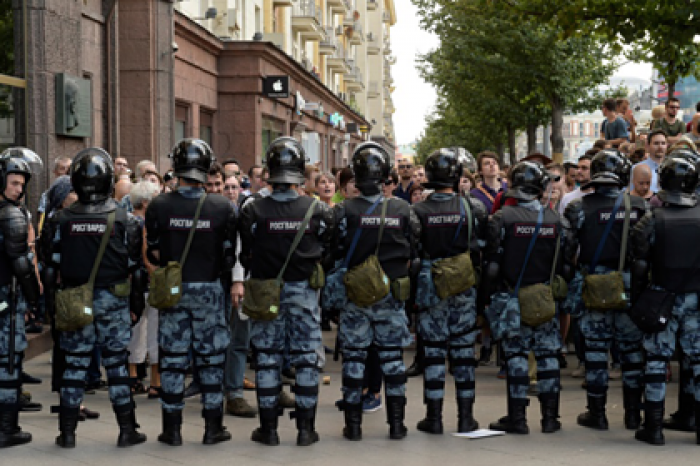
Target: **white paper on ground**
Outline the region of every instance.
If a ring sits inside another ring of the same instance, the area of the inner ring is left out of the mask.
[[[505,435],[507,432],[487,429],[480,429],[475,431],[464,433],[453,433],[452,435],[456,437],[460,437],[472,439],[488,438],[488,437]]]

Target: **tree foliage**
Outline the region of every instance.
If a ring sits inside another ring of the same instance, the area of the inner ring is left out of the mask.
[[[440,46],[423,57],[419,68],[424,78],[435,86],[441,99],[436,113],[430,120],[421,148],[428,142],[440,142],[439,135],[455,136],[470,130],[491,133],[486,136],[461,137],[466,141],[483,144],[489,139],[496,145],[508,138],[513,146],[515,131],[552,121],[554,153],[563,151],[563,140],[561,132],[563,111],[590,110],[601,103],[591,91],[607,81],[616,67],[599,36],[592,35],[587,37],[573,36],[562,41],[562,28],[534,20],[489,0],[412,0],[418,7],[423,26],[440,37]],[[476,153],[485,147],[470,147],[464,142],[468,149]],[[446,125],[446,128],[434,129],[435,125]]]

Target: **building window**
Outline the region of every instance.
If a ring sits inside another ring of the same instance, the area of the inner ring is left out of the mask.
[[[0,2],[0,46],[3,50],[0,54],[0,150],[15,145],[26,145],[26,125],[29,116],[25,114],[24,100],[26,93],[25,68],[20,57],[24,57],[26,43],[23,39],[25,22],[23,14],[26,8],[25,2],[15,2],[4,0]]]
[[[579,124],[579,135],[581,136],[585,136],[584,127],[584,123],[582,122],[580,123]]]
[[[189,108],[187,105],[177,103],[175,111],[175,140],[178,141],[190,136],[189,123]]]
[[[262,149],[264,153],[272,141],[283,135],[284,131],[283,127],[283,123],[277,120],[272,119],[263,117],[262,122]]]
[[[206,142],[211,146],[213,143],[213,113],[206,111],[201,111],[200,114],[200,138]]]

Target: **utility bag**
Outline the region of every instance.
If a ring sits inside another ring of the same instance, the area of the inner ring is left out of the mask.
[[[298,246],[304,234],[312,216],[318,200],[314,199],[308,209],[291,246],[284,264],[275,279],[257,279],[253,278],[249,279],[244,283],[245,297],[242,304],[242,310],[244,314],[253,319],[260,321],[268,321],[275,320],[279,315],[279,311],[281,299],[281,293],[283,285],[283,276],[294,252]]]
[[[94,284],[99,267],[111,235],[114,226],[116,215],[114,211],[108,215],[106,227],[102,237],[98,252],[94,262],[88,282],[81,286],[66,288],[57,291],[55,299],[56,310],[55,323],[57,330],[62,331],[77,331],[93,323],[94,319],[93,304],[93,298]]]
[[[196,229],[200,214],[206,198],[206,194],[203,194],[200,198],[186,244],[180,261],[170,261],[165,267],[161,267],[150,273],[150,286],[148,298],[149,305],[160,310],[171,308],[177,305],[181,299],[182,289],[182,268],[186,261]]]

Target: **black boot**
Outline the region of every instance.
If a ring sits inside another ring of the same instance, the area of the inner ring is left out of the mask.
[[[529,434],[529,429],[526,418],[526,410],[530,400],[524,399],[514,399],[509,396],[508,403],[508,415],[499,419],[498,421],[490,424],[489,429],[503,431],[508,433],[521,434]]]
[[[434,434],[443,434],[442,409],[443,411],[443,399],[426,399],[426,417],[417,423],[417,429],[423,432]]]
[[[695,416],[696,432],[696,444],[700,446],[700,428],[697,427],[700,425],[700,402],[695,402],[694,405]]]
[[[579,415],[577,419],[578,424],[582,426],[592,428],[598,430],[608,430],[608,421],[606,417],[605,410],[607,396],[603,395],[599,397],[594,397],[588,394],[587,399],[588,406],[587,407],[588,411]]]
[[[542,432],[545,433],[553,433],[561,429],[561,422],[558,421],[559,415],[559,411],[560,397],[559,393],[545,393],[539,395],[542,418],[541,422]]]
[[[362,439],[362,431],[361,427],[362,421],[363,409],[362,404],[354,404],[344,403],[343,406],[345,425],[343,429],[343,436],[347,439],[353,441],[358,441]]]
[[[473,410],[474,398],[457,398],[458,418],[458,427],[457,431],[460,433],[464,433],[471,432],[478,429],[479,425],[473,416]]]
[[[277,407],[271,408],[259,408],[260,427],[253,431],[251,438],[251,440],[260,443],[270,446],[277,446],[280,442],[277,430],[279,412]]]
[[[212,445],[231,440],[232,436],[231,435],[222,424],[223,418],[223,408],[217,409],[203,410],[202,415],[205,421],[205,432],[203,438],[203,444],[208,445]]]
[[[158,441],[173,446],[181,446],[183,442],[181,434],[182,418],[182,411],[177,411],[169,412],[164,409],[162,411],[162,432],[158,437]]]
[[[645,401],[645,420],[644,427],[635,433],[635,439],[654,445],[664,445],[665,441],[662,430],[663,417],[664,411],[664,402],[651,402],[648,400]]]
[[[414,377],[422,375],[424,372],[424,365],[422,359],[422,357],[417,354],[412,364],[406,370],[406,377]]]
[[[632,388],[623,386],[623,392],[624,420],[626,429],[631,430],[637,430],[641,425],[641,404],[643,389],[641,388]]]
[[[492,353],[492,348],[491,346],[487,347],[482,345],[480,349],[480,356],[478,361],[478,365],[483,366],[489,365],[491,357]]]
[[[298,405],[295,409],[296,424],[298,431],[297,442],[297,446],[308,446],[319,441],[319,436],[315,429],[315,425],[316,407],[310,408],[300,408]]]
[[[137,425],[135,415],[135,411],[133,402],[126,405],[114,406],[114,411],[120,430],[117,443],[117,447],[127,447],[137,445],[145,442],[147,438],[145,434],[140,433],[136,431]]]
[[[406,437],[407,433],[407,429],[403,422],[405,414],[406,398],[405,396],[386,396],[387,414],[387,422],[389,425],[389,437],[393,440],[400,440]]]
[[[60,435],[56,437],[56,444],[61,447],[66,448],[75,448],[76,442],[76,431],[80,413],[80,407],[72,408],[64,406],[60,406],[59,411],[59,425]]]
[[[18,404],[0,404],[0,448],[4,448],[28,443],[33,439],[30,433],[22,431],[18,424],[19,406]]]
[[[685,393],[684,388],[688,383],[688,377],[692,377],[692,373],[688,375],[688,371],[681,370],[679,376],[678,409],[675,413],[671,414],[669,418],[665,419],[663,423],[663,428],[673,430],[692,432],[696,432],[696,419],[693,411],[694,407],[694,393]]]

